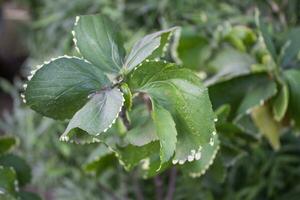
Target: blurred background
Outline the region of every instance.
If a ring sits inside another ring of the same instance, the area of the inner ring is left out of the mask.
[[[20,96],[22,86],[31,69],[45,60],[65,54],[72,55],[77,55],[74,49],[71,32],[76,16],[94,13],[102,13],[120,24],[128,48],[139,38],[147,33],[176,25],[182,27],[182,37],[179,49],[179,55],[184,64],[197,71],[207,65],[245,65],[255,57],[246,49],[242,55],[235,52],[244,48],[237,45],[232,45],[235,50],[231,55],[223,55],[223,60],[216,60],[216,51],[220,46],[219,36],[229,27],[242,26],[248,27],[256,35],[256,29],[254,17],[255,8],[259,8],[264,19],[270,24],[273,33],[280,33],[274,37],[279,37],[283,30],[299,26],[300,20],[300,0],[213,0],[207,1],[203,0],[0,0],[0,135],[7,135],[19,138],[18,146],[12,152],[26,161],[30,167],[30,174],[31,180],[21,190],[37,193],[42,199],[51,200],[116,199],[155,199],[155,179],[144,180],[136,177],[135,172],[125,172],[121,166],[116,164],[111,167],[89,170],[89,158],[95,146],[91,145],[83,146],[59,142],[59,136],[63,131],[66,124],[43,117],[31,110],[22,103]],[[299,137],[288,133],[282,139],[282,148],[275,153],[266,141],[252,136],[240,142],[238,147],[234,147],[234,156],[228,169],[217,171],[222,174],[215,178],[205,177],[193,179],[178,174],[174,199],[300,199],[300,193],[300,142]],[[162,179],[161,187],[164,187],[164,179]]]

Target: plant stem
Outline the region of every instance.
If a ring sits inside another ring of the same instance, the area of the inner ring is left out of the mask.
[[[175,167],[174,167],[170,170],[169,181],[169,182],[167,194],[165,199],[168,200],[172,200],[173,198],[176,187],[176,183],[177,171]]]
[[[163,189],[162,191],[163,182],[161,178],[161,176],[157,175],[154,179],[155,188],[156,194],[156,200],[163,200]]]

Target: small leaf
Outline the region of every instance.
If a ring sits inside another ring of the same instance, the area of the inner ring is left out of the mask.
[[[225,48],[217,54],[215,58],[210,62],[208,64],[216,73],[215,75],[210,78],[205,82],[207,85],[211,85],[216,83],[219,82],[231,79],[238,76],[250,74],[252,65],[255,64],[255,60],[252,57],[245,53],[241,52],[229,47]]]
[[[5,193],[6,194],[14,194],[16,192],[17,182],[16,177],[16,173],[12,167],[4,167],[0,165],[0,191]],[[1,194],[0,196],[1,198]]]
[[[154,101],[152,101],[153,108],[152,115],[156,130],[156,133],[159,139],[160,143],[160,157],[161,163],[160,168],[162,164],[168,162],[175,152],[177,139],[177,132],[176,128],[175,123],[170,112]]]
[[[300,114],[299,116],[300,110],[300,105],[299,101],[300,97],[300,70],[288,70],[284,72],[284,75],[287,81],[289,88],[289,92],[290,96],[288,110],[295,122],[296,127],[299,128],[300,128]]]
[[[134,127],[128,131],[125,137],[125,141],[135,146],[143,146],[151,142],[158,140],[158,138],[155,132],[155,127],[152,119],[149,112],[144,104],[142,104],[134,107],[134,109],[129,113],[131,121],[131,127]]]
[[[89,135],[96,136],[110,128],[117,118],[120,112],[123,105],[123,97],[121,92],[116,88],[112,89],[107,89],[93,95],[89,101],[80,110],[76,112],[72,119],[70,121],[67,128],[61,137],[61,140],[68,140],[73,137],[77,134],[83,134],[82,131]]]
[[[127,74],[129,72],[133,69],[139,64],[141,63],[148,57],[158,48],[160,47],[161,41],[161,36],[166,33],[170,33],[177,30],[177,26],[172,28],[160,31],[147,35],[135,43],[130,52],[126,57],[124,65],[124,69]]]
[[[178,55],[183,65],[184,66],[194,70],[198,70],[202,67],[203,67],[204,63],[209,57],[211,53],[211,47],[210,47],[208,39],[204,36],[199,35],[199,33],[195,31],[190,30],[187,28],[182,30],[182,34],[181,34],[178,46]]]
[[[75,42],[81,54],[92,63],[100,69],[108,73],[113,73],[117,74],[120,70],[123,64],[123,60],[125,56],[125,52],[119,28],[117,27],[115,23],[110,20],[105,16],[101,15],[85,15],[77,18],[77,22],[75,24],[74,31],[73,33]]]
[[[234,78],[227,81],[221,82],[210,86],[209,89],[210,98],[215,109],[225,104],[229,104],[231,108],[229,119],[232,119],[239,115],[241,117],[245,114],[254,106],[258,105],[262,103],[276,94],[276,85],[274,81],[269,78],[267,74],[263,73],[256,73],[258,74],[253,74]],[[224,95],[224,91],[226,91],[226,95]]]
[[[0,138],[0,155],[8,152],[14,148],[17,144],[18,142],[16,141],[18,141],[15,137],[3,136],[1,137]]]
[[[28,105],[34,110],[44,115],[45,116],[57,119],[67,119],[72,117],[78,109],[80,109],[88,100],[88,95],[96,91],[111,84],[106,76],[102,72],[101,70],[79,58],[71,57],[59,57],[61,58],[54,59],[44,65],[34,73],[32,79],[28,82],[26,91],[25,92],[25,99]]]
[[[269,110],[267,106],[259,106],[254,109],[253,110],[251,114],[254,121],[257,126],[262,134],[266,137],[273,148],[274,150],[278,150],[280,147],[280,131],[281,127],[280,126],[273,118],[272,114]]]
[[[273,105],[273,109],[274,119],[278,121],[281,121],[283,117],[284,117],[288,107],[289,98],[289,94],[288,87],[286,83],[284,83],[279,85],[279,91],[277,95],[274,100]]]
[[[200,154],[201,146],[207,144],[215,133],[214,120],[215,116],[210,103],[207,90],[200,81],[200,79],[188,69],[180,68],[173,64],[166,64],[162,62],[147,62],[135,70],[129,77],[128,84],[132,91],[145,93],[149,95],[152,101],[158,104],[171,113],[173,119],[176,125],[177,135],[177,141],[175,153],[173,160],[174,164],[178,163],[182,164],[188,160],[191,161],[199,158],[194,156]]]
[[[148,157],[155,152],[156,153],[157,152],[158,154],[159,144],[158,142],[152,142],[150,143],[140,147],[131,145],[129,145],[125,147],[118,147],[118,148],[115,152],[118,158],[127,171],[131,170],[140,163],[140,161]]]
[[[275,62],[277,61],[277,55],[275,47],[271,36],[267,28],[268,28],[268,25],[263,22],[259,12],[257,10],[256,15],[256,23],[262,36],[267,49]]]
[[[31,169],[30,167],[25,160],[18,156],[10,154],[5,154],[7,155],[0,156],[0,165],[7,167],[13,167],[16,173],[18,181],[21,187],[22,186],[23,186],[30,182],[31,178]]]

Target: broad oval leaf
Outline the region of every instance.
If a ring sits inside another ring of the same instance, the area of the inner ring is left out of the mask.
[[[182,164],[188,160],[191,161],[199,158],[194,156],[201,152],[201,147],[209,142],[215,132],[214,121],[214,115],[211,104],[209,99],[207,90],[200,81],[199,78],[188,69],[180,68],[173,64],[168,64],[161,62],[146,62],[131,74],[128,82],[133,91],[146,93],[150,96],[152,101],[154,101],[171,113],[173,119],[176,125],[177,135],[177,140],[175,154],[173,161],[174,164],[178,163]]]
[[[82,131],[89,135],[96,136],[110,128],[117,118],[121,110],[124,101],[123,96],[119,89],[114,88],[112,89],[108,89],[95,93],[87,103],[80,110],[76,112],[72,119],[70,121],[67,128],[61,137],[61,140],[69,141],[69,138],[75,137],[76,134],[83,134]]]
[[[174,27],[172,28],[160,31],[147,35],[135,43],[130,52],[126,57],[124,65],[124,69],[126,73],[130,72],[133,69],[139,64],[141,63],[148,57],[158,48],[160,47],[161,41],[161,36],[164,34],[170,34],[174,31],[178,30],[178,27]],[[166,45],[164,41],[163,46]]]
[[[73,57],[59,57],[61,58],[54,59],[42,66],[36,71],[31,79],[27,84],[27,88],[25,92],[25,99],[28,105],[34,110],[48,117],[61,120],[71,118],[77,110],[81,108],[88,100],[88,95],[110,85],[108,78],[103,74],[101,70],[79,58]]]
[[[118,73],[123,65],[123,60],[125,56],[125,51],[123,45],[123,43],[119,29],[110,19],[103,15],[88,15],[77,17],[76,21],[73,34],[75,43],[83,57],[91,62],[100,69],[108,73]]]

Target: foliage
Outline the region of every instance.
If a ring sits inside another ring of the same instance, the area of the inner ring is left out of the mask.
[[[116,190],[117,198],[139,198],[141,192],[148,199],[159,199],[158,194],[168,196],[176,170],[174,199],[297,199],[300,192],[298,185],[299,173],[299,108],[299,27],[299,15],[296,11],[299,6],[296,1],[229,1],[189,2],[175,1],[120,1],[116,4],[109,1],[75,1],[71,4],[61,0],[55,3],[40,1],[34,14],[34,39],[39,38],[45,45],[35,42],[31,42],[33,56],[45,58],[52,54],[56,55],[63,52],[77,57],[60,57],[46,63],[34,73],[25,90],[25,102],[39,113],[52,118],[70,121],[61,139],[81,143],[93,143],[82,146],[70,144],[58,144],[55,132],[63,132],[63,123],[59,122],[59,129],[52,120],[52,130],[49,134],[55,135],[51,140],[55,144],[53,155],[70,152],[59,161],[75,174],[68,177],[64,185],[56,185],[61,193],[61,199],[69,199],[73,191],[78,191],[78,199],[116,198],[109,193],[93,195],[101,187],[95,188],[98,180],[86,178],[80,169],[84,155],[90,155],[82,167],[86,172],[94,174],[109,188]],[[97,17],[85,16],[79,19],[73,33],[76,52],[72,50],[70,30],[74,15],[100,12],[103,14]],[[165,30],[148,35],[138,41],[142,34],[159,29]],[[113,176],[119,181],[128,183],[124,190],[124,185],[112,183]],[[180,38],[176,28],[166,29],[175,25],[182,25]],[[153,182],[162,182],[163,192]],[[255,9],[256,5],[264,11],[261,16]],[[118,162],[131,172],[125,172],[119,167]],[[120,23],[119,29],[110,19]],[[70,160],[78,164],[74,167],[69,164]],[[204,174],[200,179],[190,179]],[[138,175],[147,179],[135,179]],[[201,144],[201,152],[196,151]],[[101,107],[101,113],[95,111]],[[168,48],[164,49],[165,44],[169,44]]]

